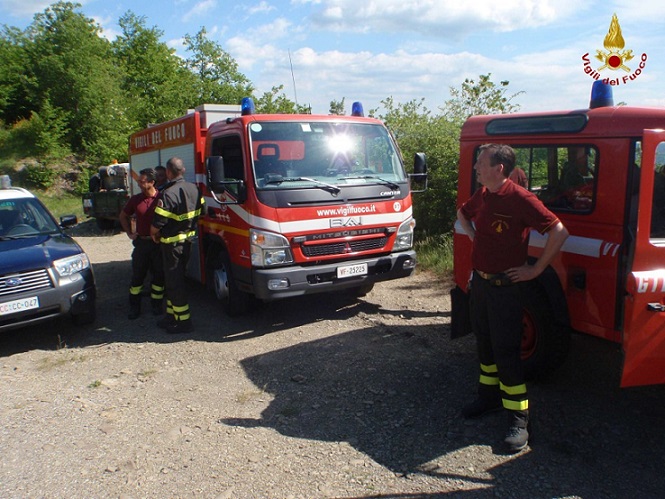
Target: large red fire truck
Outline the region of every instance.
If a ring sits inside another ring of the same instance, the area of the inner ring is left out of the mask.
[[[590,109],[545,113],[531,113],[470,117],[462,128],[459,170],[458,206],[477,189],[473,167],[480,145],[488,142],[505,143],[515,148],[518,164],[527,174],[529,187],[563,222],[571,234],[551,267],[535,282],[530,283],[524,307],[522,355],[526,371],[534,375],[551,370],[563,361],[569,347],[571,329],[621,344],[624,354],[621,387],[665,383],[665,130],[665,109],[613,106],[611,88],[597,80],[593,86]],[[471,242],[458,224],[454,236],[454,277],[457,285],[452,294],[458,305],[466,292],[471,272]],[[544,245],[545,237],[534,231],[530,235],[530,255],[537,258]],[[464,329],[465,306],[457,305],[453,314],[454,327]]]
[[[214,289],[226,312],[232,316],[247,311],[255,298],[266,301],[299,295],[345,289],[359,296],[368,293],[376,282],[410,276],[416,264],[413,240],[415,221],[412,215],[411,182],[426,188],[426,168],[424,154],[416,154],[413,174],[407,175],[396,142],[381,121],[362,116],[362,107],[355,103],[352,116],[280,115],[255,114],[252,100],[246,99],[241,106],[204,105],[178,119],[149,127],[130,137],[130,160],[133,178],[143,168],[164,165],[169,158],[178,155],[186,164],[186,180],[197,183],[205,197],[206,205],[193,246],[188,275]]]

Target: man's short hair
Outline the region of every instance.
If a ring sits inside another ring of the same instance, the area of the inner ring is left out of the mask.
[[[146,179],[149,181],[154,183],[156,179],[155,173],[155,169],[151,168],[146,168],[139,171],[140,176],[141,175],[145,175]]]
[[[182,176],[185,172],[185,168],[184,163],[181,158],[176,157],[172,157],[167,161],[166,166],[167,170],[169,170],[174,177]]]
[[[486,151],[489,156],[490,165],[494,166],[500,164],[504,165],[503,173],[505,177],[509,177],[514,168],[516,159],[515,158],[515,153],[512,147],[504,144],[495,144],[491,143],[480,146],[479,150],[479,154]]]
[[[166,167],[162,165],[159,165],[154,168],[154,169],[156,172],[159,171],[166,171]]]

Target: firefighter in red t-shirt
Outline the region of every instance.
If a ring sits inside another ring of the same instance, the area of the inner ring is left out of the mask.
[[[568,231],[554,214],[548,210],[536,196],[508,179],[515,165],[515,155],[512,147],[496,144],[481,145],[474,168],[481,187],[458,210],[457,217],[463,229],[472,241],[472,262],[474,269],[470,292],[471,300],[472,328],[476,336],[480,366],[478,398],[461,410],[465,418],[479,417],[502,407],[509,412],[511,420],[505,442],[509,451],[516,452],[524,448],[528,442],[529,405],[521,361],[522,307],[520,295],[522,283],[536,278],[546,269],[558,252],[568,236]],[[542,254],[533,265],[527,263],[529,233],[532,228],[548,236]]]
[[[138,184],[141,192],[131,197],[127,202],[120,214],[120,222],[123,229],[132,240],[134,248],[132,254],[132,275],[130,285],[128,319],[133,320],[139,317],[141,312],[141,295],[144,281],[148,273],[151,272],[151,303],[153,315],[161,315],[163,311],[164,285],[164,270],[159,245],[152,240],[150,233],[150,229],[155,210],[160,193],[155,186],[156,177],[154,168],[146,168],[139,172]],[[136,218],[136,231],[132,230],[131,216]]]

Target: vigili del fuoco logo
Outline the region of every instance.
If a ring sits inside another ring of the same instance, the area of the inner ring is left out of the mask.
[[[645,67],[648,55],[644,52],[638,60],[634,56],[632,49],[625,49],[625,43],[617,15],[613,14],[609,29],[603,43],[605,50],[596,50],[595,59],[599,60],[601,64],[595,69],[592,65],[592,60],[588,52],[582,56],[584,72],[595,80],[601,80],[605,83],[613,86],[624,84],[634,80],[640,75]],[[611,74],[618,71],[620,74]],[[611,72],[609,77],[607,71]]]

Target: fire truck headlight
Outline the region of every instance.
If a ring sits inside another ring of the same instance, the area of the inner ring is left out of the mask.
[[[250,239],[251,257],[252,265],[259,267],[264,267],[282,265],[288,264],[293,262],[293,258],[289,244],[287,239],[280,235],[254,229],[250,229]]]
[[[395,243],[393,249],[394,251],[398,251],[410,249],[413,245],[413,236],[414,230],[416,223],[415,219],[411,218],[401,224],[397,232],[396,237]]]

